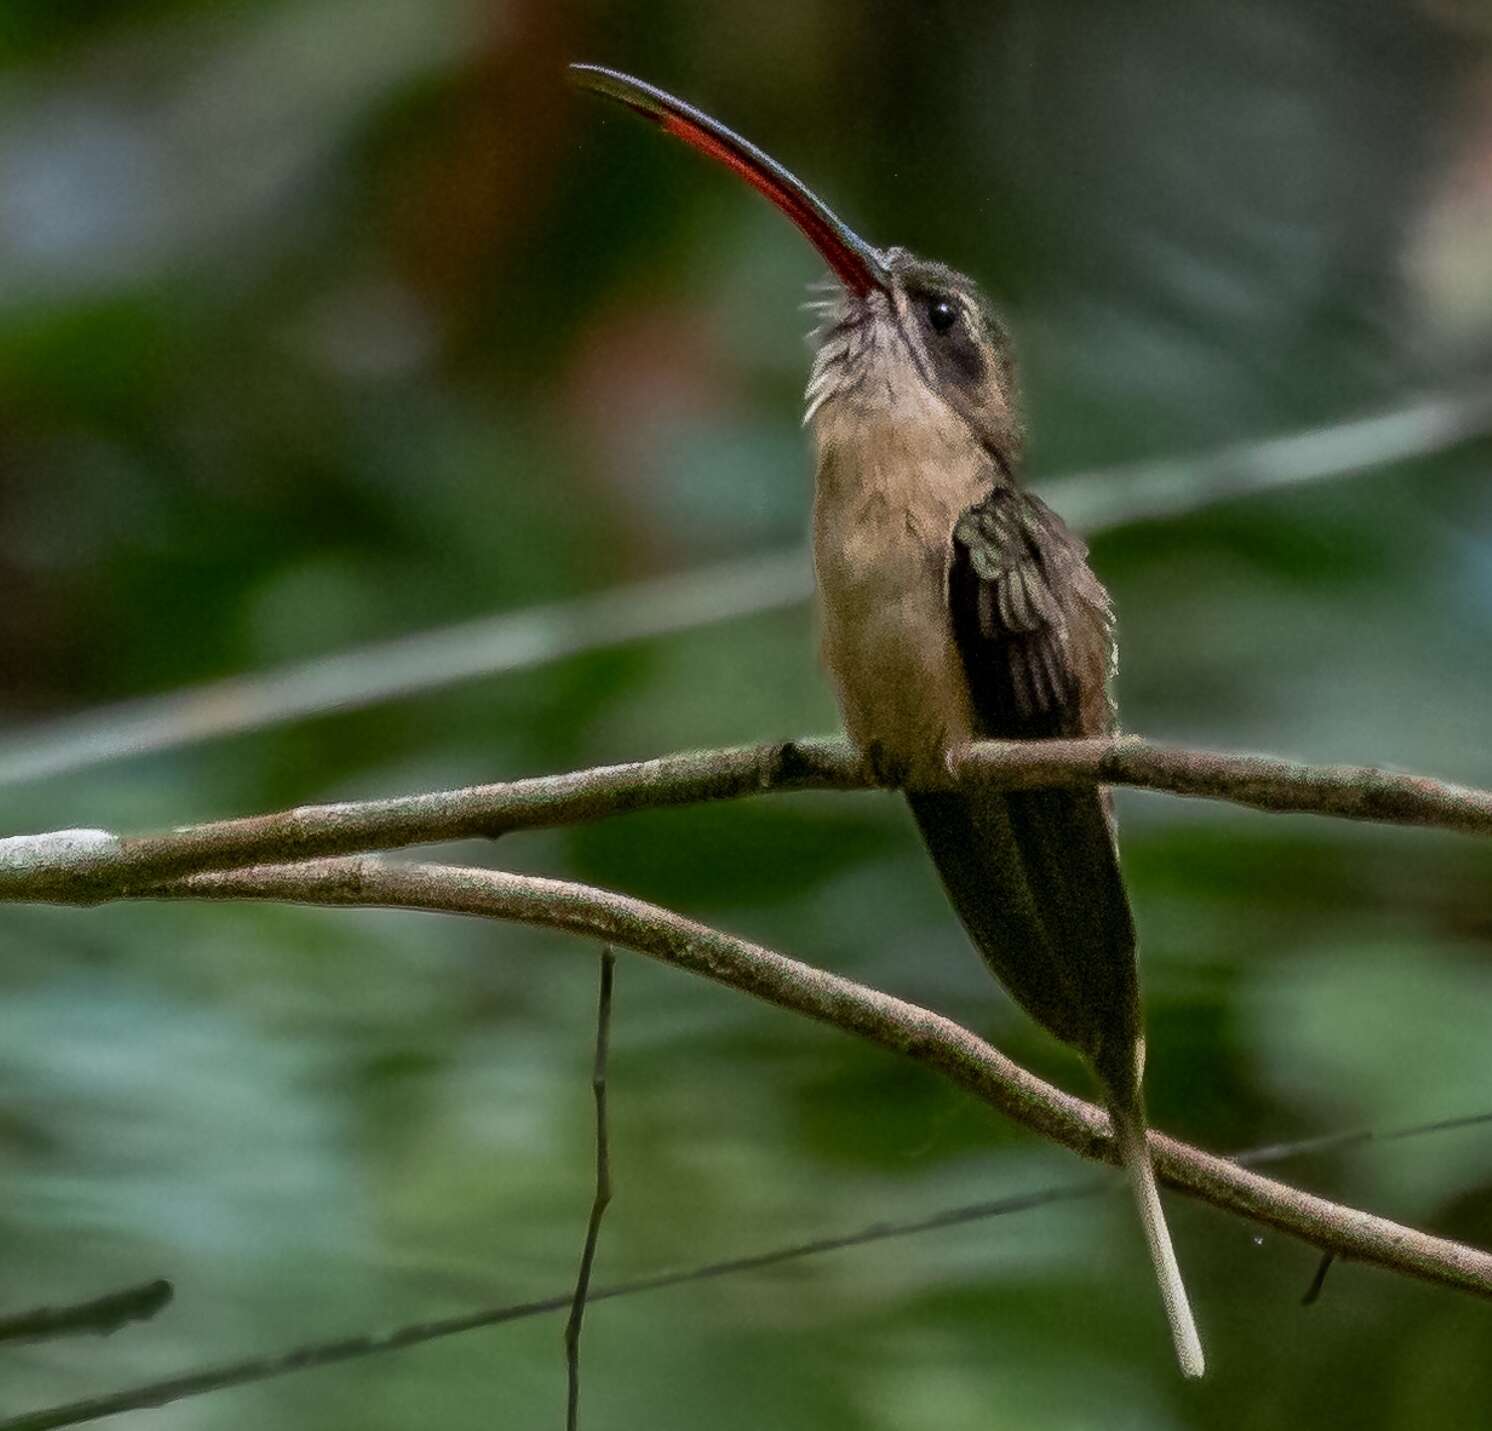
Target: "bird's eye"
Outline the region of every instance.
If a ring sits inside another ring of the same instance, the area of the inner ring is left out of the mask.
[[[927,318],[934,331],[939,334],[946,334],[955,324],[959,316],[957,306],[947,298],[940,297],[929,300],[927,310]]]

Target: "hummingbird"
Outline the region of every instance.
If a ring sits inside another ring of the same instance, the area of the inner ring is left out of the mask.
[[[1088,564],[1086,548],[1053,510],[1020,484],[1024,433],[1011,335],[971,278],[902,248],[870,246],[784,166],[713,118],[667,92],[611,68],[571,65],[573,83],[622,105],[737,174],[797,226],[834,275],[814,341],[805,415],[816,457],[812,541],[824,657],[848,734],[882,782],[901,788],[956,913],[993,974],[1034,1020],[1083,1056],[1103,1093],[1120,1157],[1129,1175],[1181,1370],[1188,1378],[1203,1375],[1204,1356],[1163,1213],[1147,1143],[1142,1083],[1145,1057],[1133,918],[1120,866],[1108,792],[1093,787],[998,791],[955,781],[958,751],[981,738],[1101,737],[1115,730],[1116,627],[1109,596]]]

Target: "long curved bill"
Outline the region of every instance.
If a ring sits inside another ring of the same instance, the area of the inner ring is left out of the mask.
[[[763,194],[798,227],[846,288],[862,298],[875,289],[886,289],[890,282],[885,257],[846,226],[816,195],[782,165],[733,131],[676,97],[623,73],[590,64],[573,64],[568,68],[575,85],[616,101],[730,169]]]

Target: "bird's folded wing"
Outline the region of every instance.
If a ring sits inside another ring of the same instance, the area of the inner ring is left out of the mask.
[[[969,790],[911,796],[912,807],[957,911],[986,961],[1016,999],[1043,1025],[1090,1056],[1107,1084],[1121,1093],[1137,1087],[1136,1048],[1140,1030],[1134,930],[1105,794],[1090,787],[1022,791]],[[950,619],[969,681],[979,735],[1009,739],[1101,734],[1113,725],[1107,686],[1114,640],[1107,596],[1087,566],[1084,547],[1042,502],[1016,490],[1002,487],[965,513],[954,532],[949,574]]]

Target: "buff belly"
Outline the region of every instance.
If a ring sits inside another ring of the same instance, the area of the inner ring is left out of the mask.
[[[952,528],[958,516],[953,505],[924,492],[921,500],[901,501],[856,483],[849,491],[821,483],[815,502],[814,556],[821,611],[823,654],[850,738],[890,770],[912,784],[941,784],[946,778],[946,752],[972,739],[973,717],[962,660],[954,641],[947,605],[947,572]]]

